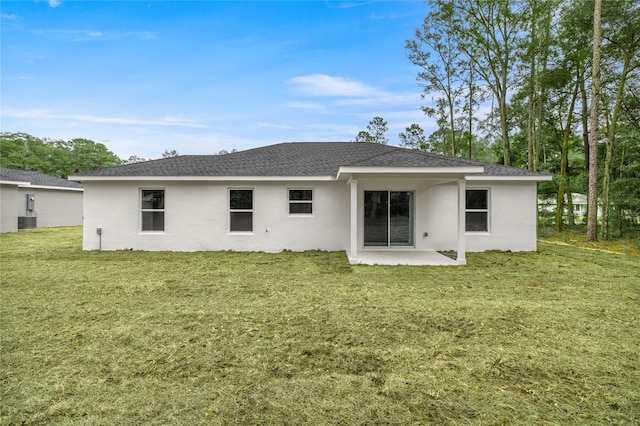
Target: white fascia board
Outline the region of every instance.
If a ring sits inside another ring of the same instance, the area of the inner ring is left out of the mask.
[[[58,186],[56,186],[34,185],[28,184],[30,185],[20,185],[21,188],[42,189],[49,190],[53,190],[72,191],[82,192],[85,190],[82,188],[62,187]]]
[[[0,181],[0,184],[7,185],[14,185],[20,187],[18,188],[35,189],[60,190],[71,191],[78,191],[82,192],[84,188],[77,188],[54,186],[38,185],[34,185],[29,182],[19,181],[3,181]]]
[[[466,180],[471,181],[552,181],[552,175],[543,175],[515,176],[503,176],[481,175],[474,175],[472,176],[466,176]]]
[[[5,185],[13,185],[17,186],[30,185],[30,183],[29,182],[19,181],[14,181],[0,180],[0,184]]]
[[[71,180],[86,182],[87,181],[118,181],[122,182],[127,181],[213,181],[219,182],[230,181],[247,181],[258,182],[289,181],[334,181],[337,179],[332,176],[89,176],[75,175],[70,177]]]
[[[382,175],[389,174],[422,174],[426,175],[433,174],[466,174],[478,174],[484,172],[484,166],[443,167],[445,166],[433,167],[400,167],[366,166],[362,167],[356,166],[339,167],[337,178],[340,179],[344,177],[348,177],[355,174],[378,174]]]

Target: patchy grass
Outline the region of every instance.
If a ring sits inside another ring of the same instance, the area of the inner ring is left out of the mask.
[[[544,242],[567,245],[600,251],[640,255],[640,238],[614,238],[607,240],[600,239],[595,242],[586,242],[586,226],[582,225],[577,226],[568,227],[562,232],[556,231],[554,227],[545,227],[540,229],[539,236]]]
[[[349,266],[344,253],[204,253],[82,252],[80,228],[32,230],[0,236],[1,263],[0,424],[11,424],[353,424],[638,424],[640,420],[640,257],[543,243],[538,253],[497,253],[469,254],[467,267],[387,267]]]

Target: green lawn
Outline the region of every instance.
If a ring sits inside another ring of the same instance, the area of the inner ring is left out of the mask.
[[[468,254],[466,267],[395,267],[349,266],[344,253],[317,252],[268,254],[254,253],[82,252],[80,228],[38,229],[1,236],[0,349],[0,424],[8,424],[360,424],[640,424],[640,257],[542,242],[537,253],[498,253]]]

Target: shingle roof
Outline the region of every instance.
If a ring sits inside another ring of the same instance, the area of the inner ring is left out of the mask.
[[[83,188],[83,184],[65,179],[48,175],[33,171],[0,167],[0,180],[6,181],[23,182],[28,182],[33,185],[71,188]]]
[[[456,157],[452,157],[392,146],[372,143],[326,142],[288,142],[222,155],[186,155],[95,170],[78,174],[75,176],[111,176],[116,177],[139,176],[193,176],[197,177],[208,176],[336,176],[341,166],[397,167],[448,167],[485,166],[485,175],[500,176],[538,176],[543,174],[521,169]]]

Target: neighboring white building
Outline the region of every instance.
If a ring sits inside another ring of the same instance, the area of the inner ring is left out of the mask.
[[[190,251],[228,250],[278,252],[284,250],[346,250],[351,263],[429,263],[425,259],[439,251],[457,251],[457,264],[466,264],[465,252],[491,250],[536,251],[536,229],[537,181],[552,179],[549,175],[461,158],[450,157],[385,145],[365,143],[284,143],[223,155],[181,156],[97,170],[72,176],[84,184],[84,225],[83,248],[87,250],[116,250],[120,249]]]
[[[573,208],[573,212],[576,223],[586,223],[588,199],[587,195],[578,193],[572,193],[571,197]],[[557,197],[552,197],[550,198],[541,198],[538,200],[540,213],[555,221],[555,215],[557,207]],[[563,216],[566,218],[568,215],[568,202],[567,193],[564,196]],[[598,208],[598,217],[601,217],[601,210],[599,205]]]
[[[0,167],[0,232],[15,232],[19,229],[28,229],[39,227],[74,226],[82,224],[83,192],[82,185],[76,182],[31,171]]]

